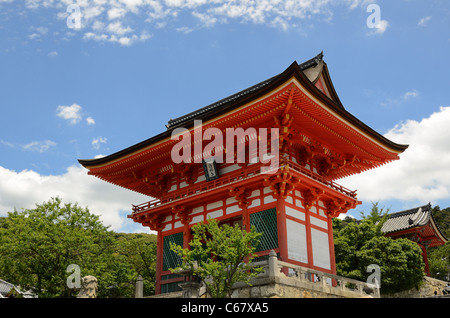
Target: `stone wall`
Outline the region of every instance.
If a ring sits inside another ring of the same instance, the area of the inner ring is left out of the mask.
[[[278,260],[276,254],[272,249],[268,260],[259,262],[253,263],[254,266],[261,266],[264,270],[264,272],[253,278],[249,285],[245,283],[236,283],[233,287],[232,298],[356,298],[369,297],[378,298],[379,294],[377,289],[367,283],[295,265]],[[189,280],[179,285],[183,290],[181,297],[185,298],[194,297],[206,297],[205,292],[201,287],[199,283],[194,283]]]
[[[448,282],[443,281],[429,277],[424,277],[424,281],[422,285],[419,289],[414,288],[407,291],[404,291],[392,294],[382,294],[381,297],[386,298],[422,298],[438,296],[443,296],[443,289],[447,286]]]
[[[256,283],[252,281],[252,286],[243,286],[235,288],[232,295],[232,298],[344,298],[359,297],[360,295],[353,293],[348,293],[344,292],[340,293],[332,292],[321,287],[306,283],[298,284],[292,278],[286,277],[286,279],[281,278],[281,279],[269,279],[264,282]],[[268,281],[272,280],[272,284]]]

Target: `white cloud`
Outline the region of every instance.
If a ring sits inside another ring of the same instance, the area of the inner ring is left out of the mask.
[[[0,139],[0,142],[1,144],[10,148],[15,148],[15,145],[9,142],[2,139]]]
[[[118,21],[108,24],[107,28],[106,28],[108,32],[119,35],[124,35],[124,34],[132,32],[134,30],[130,27],[124,27],[120,21]]]
[[[95,138],[93,139],[91,145],[92,143],[93,148],[98,150],[99,148],[100,150],[100,144],[104,144],[107,143],[107,138],[105,137],[100,137],[102,136]]]
[[[95,124],[95,120],[91,117],[87,117],[86,120],[87,124],[89,125],[93,125]]]
[[[151,35],[145,32],[138,36],[139,35],[134,34],[130,36],[118,36],[114,34],[109,35],[104,33],[99,34],[92,32],[88,32],[84,34],[83,39],[88,40],[95,40],[101,42],[109,42],[118,43],[125,46],[129,46],[137,42],[142,42],[152,37],[151,36]]]
[[[410,98],[419,96],[419,94],[417,90],[407,91],[403,96],[403,99],[408,100],[406,99],[410,99]]]
[[[403,94],[402,95],[395,98],[387,98],[385,101],[381,102],[381,106],[386,107],[390,107],[398,105],[407,102],[407,101],[417,97],[420,95],[419,91],[418,91],[414,89],[409,91],[408,91]]]
[[[418,25],[419,26],[423,27],[426,26],[427,22],[431,19],[431,16],[426,16],[428,17],[425,17],[419,20]]]
[[[36,39],[40,37],[40,34],[36,33],[31,33],[33,34],[28,35],[28,37],[31,41],[32,40]]]
[[[64,119],[69,121],[71,124],[75,124],[81,121],[82,116],[81,116],[80,112],[82,108],[80,105],[76,104],[71,104],[73,105],[67,106],[61,105],[57,107],[57,116]]]
[[[386,31],[389,26],[389,22],[386,20],[380,20],[376,26],[376,27],[373,28],[366,34],[371,35],[382,35]]]
[[[48,200],[52,197],[60,196],[64,202],[78,203],[80,206],[89,208],[90,212],[100,216],[105,225],[110,225],[112,230],[119,230],[124,226],[133,224],[132,220],[125,218],[124,213],[131,214],[131,204],[136,204],[148,201],[150,198],[121,188],[102,181],[92,176],[87,175],[87,170],[79,166],[70,166],[65,173],[61,175],[51,176],[45,176],[31,170],[24,170],[20,172],[13,171],[0,166],[0,215],[4,216],[15,208],[19,211],[29,208],[34,208],[36,203],[41,203]],[[149,232],[148,228],[142,227],[142,231]]]
[[[381,20],[379,24],[376,29],[376,33],[379,34],[383,34],[386,30],[388,28],[389,24],[387,20]]]
[[[84,34],[83,39],[89,40],[104,41],[108,40],[108,35],[104,34],[97,34],[92,32],[88,32]]]
[[[47,140],[43,141],[34,141],[22,146],[22,149],[26,151],[29,151],[42,153],[46,151],[51,147],[56,146],[56,143],[50,140]]]
[[[107,15],[108,15],[108,19],[111,20],[123,17],[126,13],[127,12],[126,9],[117,7],[112,7],[112,8],[108,10]]]
[[[176,31],[186,34],[188,34],[192,32],[193,30],[193,29],[186,27],[178,27],[180,28],[176,28]]]
[[[72,125],[78,124],[82,119],[83,118],[82,111],[82,107],[75,103],[69,106],[59,105],[57,108],[57,116],[68,121]],[[91,117],[87,117],[85,122],[89,125],[93,125],[95,124],[95,120]]]
[[[209,1],[204,0],[78,0],[74,3],[80,6],[82,37],[87,40],[115,42],[125,46],[149,39],[148,30],[170,25],[174,30],[186,33],[204,27],[212,27],[219,23],[228,23],[232,21],[247,23],[260,24],[285,30],[292,28],[299,28],[305,20],[309,22],[314,18],[322,18],[327,22],[332,19],[334,6],[343,6],[351,11],[357,8],[364,9],[366,4],[375,2],[375,0],[343,0],[339,1],[321,0],[284,1],[280,0],[236,0],[232,1],[220,0]],[[27,0],[27,6],[35,11],[42,8],[58,8],[57,18],[62,20],[67,19],[70,13],[65,10],[72,0]],[[177,25],[177,18],[183,15],[190,14],[194,19],[193,25]],[[382,20],[379,28],[374,33],[384,33],[388,25],[387,21]],[[35,30],[29,37],[34,39],[38,38],[43,34]]]
[[[49,52],[47,55],[50,57],[57,57],[58,55],[59,54],[55,51],[51,51],[53,52]]]
[[[36,32],[31,33],[33,34],[28,35],[28,38],[32,40],[39,39],[43,36],[47,34],[48,32],[48,28],[42,26],[40,27],[31,27],[31,29]]]
[[[25,151],[35,152],[42,153],[48,150],[52,147],[56,146],[56,143],[50,140],[38,141],[33,141],[26,144],[16,144],[0,139],[0,144],[13,149],[21,149]]]
[[[207,27],[211,27],[215,25],[217,23],[218,19],[215,17],[211,15],[206,14],[194,11],[193,13],[192,11],[192,15],[198,19],[202,24],[203,25]]]
[[[408,149],[401,155],[399,160],[367,172],[341,180],[340,183],[346,187],[358,189],[358,199],[366,201],[380,201],[392,199],[414,202],[418,200],[423,203],[450,198],[450,130],[450,107],[440,107],[440,110],[419,121],[411,120],[398,124],[384,136],[395,142],[409,145]]]

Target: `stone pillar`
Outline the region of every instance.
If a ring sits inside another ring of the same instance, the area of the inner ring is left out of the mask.
[[[198,298],[199,296],[200,288],[201,284],[199,282],[191,281],[187,281],[185,282],[179,284],[179,285],[182,289],[182,298]]]
[[[200,294],[200,291],[201,283],[197,281],[197,278],[194,273],[198,269],[198,265],[196,261],[193,264],[193,265],[192,269],[182,270],[176,273],[184,276],[184,280],[183,282],[178,284],[179,286],[182,290],[182,298],[198,298]]]
[[[270,277],[274,277],[279,275],[278,261],[276,252],[273,250],[271,250],[269,254],[268,267],[268,276]]]
[[[135,298],[143,298],[143,279],[141,275],[139,275],[136,281],[135,286]]]

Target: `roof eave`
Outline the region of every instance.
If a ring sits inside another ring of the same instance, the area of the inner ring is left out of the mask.
[[[328,70],[325,63],[323,68],[324,76],[328,86],[331,88],[331,93],[334,100],[330,98],[309,81],[302,69],[309,67],[314,64],[314,59],[322,58],[322,53],[315,57],[301,64],[299,64],[295,61],[281,73],[263,82],[269,81],[267,84],[242,96],[209,111],[204,112],[170,127],[165,131],[148,139],[129,147],[107,156],[101,158],[91,159],[79,159],[78,162],[87,169],[98,166],[104,165],[150,146],[165,139],[170,137],[173,130],[180,127],[189,129],[194,127],[194,120],[209,120],[235,109],[252,101],[275,89],[293,77],[315,96],[324,104],[343,118],[385,145],[394,152],[400,153],[407,149],[409,145],[404,145],[395,143],[380,134],[362,122],[346,110],[341,103],[337,94],[334,89]]]

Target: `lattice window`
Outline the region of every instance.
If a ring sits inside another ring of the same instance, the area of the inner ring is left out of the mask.
[[[256,252],[258,252],[278,248],[278,243],[277,220],[276,209],[272,208],[264,211],[254,213],[250,215],[250,224],[256,227],[256,232],[262,232],[263,234],[260,239],[260,243],[256,248]]]
[[[183,246],[183,232],[182,232],[170,235],[164,237],[163,242],[163,271],[169,270],[170,268],[174,268],[181,264],[181,257],[179,256],[170,249],[170,243],[168,242],[171,242],[178,245]]]

